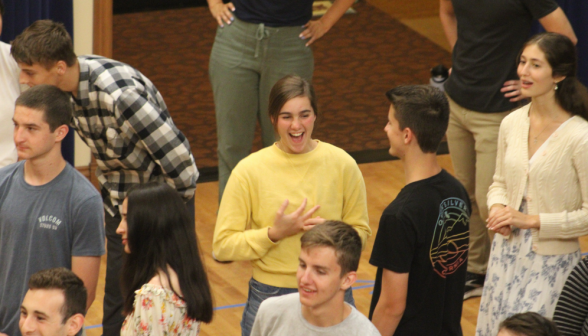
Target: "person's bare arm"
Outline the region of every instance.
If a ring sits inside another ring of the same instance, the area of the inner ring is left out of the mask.
[[[301,38],[309,40],[306,45],[307,46],[311,45],[312,43],[320,38],[329,31],[344,14],[351,5],[353,4],[354,0],[335,0],[332,5],[322,17],[318,20],[311,20],[303,27],[307,28],[300,34]]]
[[[577,38],[571,25],[567,17],[561,8],[558,8],[549,14],[538,20],[546,31],[558,33],[569,37],[571,41],[575,44],[577,43]]]
[[[74,273],[83,281],[87,291],[87,304],[86,309],[89,309],[95,298],[100,266],[100,256],[72,256],[72,272]]]
[[[406,305],[409,273],[397,273],[383,268],[381,291],[380,296],[372,317],[372,322],[382,335],[393,335],[403,315]]]
[[[452,50],[453,50],[457,40],[457,21],[453,6],[451,0],[440,0],[440,18],[443,28],[444,32]]]

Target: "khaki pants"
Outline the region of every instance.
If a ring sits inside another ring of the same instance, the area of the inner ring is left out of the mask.
[[[486,229],[486,220],[488,216],[487,199],[488,189],[492,182],[496,163],[497,142],[500,124],[504,117],[508,115],[510,111],[495,113],[482,113],[463,108],[448,97],[451,111],[447,135],[449,149],[456,177],[465,187],[470,198],[472,209],[472,213],[470,217],[470,234],[468,268],[468,272],[485,275],[491,248],[491,241],[494,234]]]

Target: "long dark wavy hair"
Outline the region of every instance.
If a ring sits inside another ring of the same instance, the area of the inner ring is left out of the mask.
[[[198,321],[209,323],[212,319],[213,313],[212,299],[206,273],[200,257],[195,229],[195,223],[191,222],[188,211],[178,192],[166,184],[162,183],[146,183],[133,188],[127,195],[127,235],[130,252],[126,259],[121,276],[121,281],[124,299],[124,311],[127,315],[133,312],[135,292],[148,282],[159,272],[165,273],[171,285],[171,281],[168,271],[168,265],[177,274],[182,295],[178,294],[171,286],[175,293],[187,303],[187,316]]]
[[[588,91],[585,86],[580,83],[576,76],[577,68],[577,62],[576,49],[571,40],[567,37],[558,33],[546,32],[531,37],[522,48],[519,54],[519,58],[525,48],[531,45],[537,45],[544,54],[547,61],[552,69],[552,77],[565,76],[565,78],[557,84],[558,88],[555,93],[555,97],[558,104],[565,110],[573,115],[579,115],[588,121]]]

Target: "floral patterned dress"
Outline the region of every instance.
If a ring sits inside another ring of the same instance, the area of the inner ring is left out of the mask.
[[[121,330],[121,336],[146,335],[176,335],[180,336],[187,335],[194,336],[199,334],[200,324],[201,323],[186,316],[187,308],[185,302],[170,290],[156,285],[148,284],[144,284],[139,290],[135,291],[134,311],[126,317]]]
[[[581,255],[579,250],[570,254],[550,255],[544,255],[536,254],[532,249],[532,234],[530,229],[520,229],[513,227],[511,235],[507,238],[497,233],[494,237],[478,317],[476,329],[476,336],[497,336],[499,324],[505,319],[515,314],[530,311],[536,312],[551,319],[566,280],[573,269],[580,262]],[[529,161],[529,168],[532,164],[534,158],[544,150],[549,139],[536,152]],[[526,200],[524,198],[518,211],[528,214]]]

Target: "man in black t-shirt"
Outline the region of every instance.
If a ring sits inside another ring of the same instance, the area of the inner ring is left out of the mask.
[[[439,166],[436,156],[438,146],[447,128],[449,116],[449,106],[444,94],[436,88],[422,85],[418,86],[402,86],[391,90],[386,94],[391,103],[388,117],[389,121],[385,129],[390,142],[390,154],[402,159],[406,176],[406,185],[382,214],[370,261],[378,269],[370,311],[370,318],[382,335],[462,335],[460,324],[468,254],[470,203],[466,190],[457,180]]]

